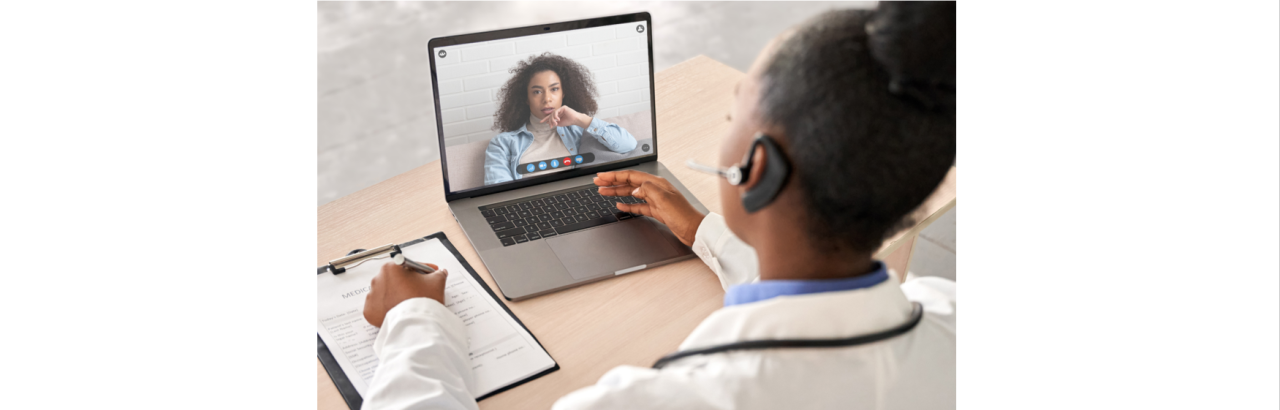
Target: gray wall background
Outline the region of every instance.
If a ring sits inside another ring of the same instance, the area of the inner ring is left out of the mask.
[[[447,55],[442,58],[436,55],[446,147],[489,140],[499,132],[492,129],[501,88],[513,75],[508,71],[519,62],[544,52],[549,52],[575,60],[588,69],[599,94],[597,118],[606,119],[649,109],[649,71],[645,32],[636,31],[636,23],[620,26],[608,26],[565,33],[544,34],[518,39],[499,40],[441,48]]]

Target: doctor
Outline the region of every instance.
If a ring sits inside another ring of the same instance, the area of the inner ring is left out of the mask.
[[[709,266],[726,290],[724,307],[711,315],[679,346],[679,352],[660,361],[655,368],[617,366],[595,384],[569,394],[555,403],[557,409],[682,408],[752,409],[831,408],[931,409],[955,407],[955,283],[933,277],[903,282],[870,255],[939,184],[955,159],[955,3],[906,4],[884,1],[876,12],[843,10],[827,12],[780,36],[764,49],[738,87],[730,115],[730,131],[722,145],[718,169],[722,214],[701,215],[663,178],[632,171],[600,173],[595,181],[604,195],[643,197],[649,204],[618,204],[619,209],[661,220]],[[374,282],[364,314],[380,331],[374,344],[381,363],[367,393],[364,408],[478,408],[467,389],[470,379],[463,323],[442,305],[444,274],[420,275],[388,264]],[[776,340],[800,341],[783,348]]]

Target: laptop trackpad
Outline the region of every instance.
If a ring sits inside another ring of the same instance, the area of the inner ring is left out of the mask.
[[[681,254],[677,246],[683,246],[667,229],[658,223],[647,218],[637,218],[583,231],[564,236],[555,236],[545,240],[574,279],[583,279],[614,273],[620,270],[663,261],[677,257]]]

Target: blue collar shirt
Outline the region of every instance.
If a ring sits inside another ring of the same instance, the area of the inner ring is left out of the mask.
[[[761,301],[779,296],[808,294],[826,292],[852,290],[871,287],[880,284],[889,278],[887,270],[882,262],[875,261],[871,273],[850,278],[814,280],[767,280],[731,286],[725,293],[724,306],[730,306]]]

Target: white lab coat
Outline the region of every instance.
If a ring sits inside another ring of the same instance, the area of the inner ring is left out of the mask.
[[[926,312],[920,324],[907,334],[867,345],[841,348],[798,348],[730,352],[684,358],[659,369],[623,366],[610,370],[595,384],[565,395],[554,404],[555,409],[627,409],[632,408],[695,409],[798,409],[805,408],[930,409],[955,408],[955,283],[941,278],[918,278],[899,285],[896,277],[864,289],[778,297],[767,300],[721,308],[704,320],[678,348],[687,350],[747,340],[841,338],[878,332],[904,323],[910,317],[911,301],[921,302]],[[374,409],[396,408],[478,408],[466,389],[471,377],[466,361],[465,334],[460,320],[436,301],[419,297],[400,304],[389,312],[374,344],[381,363],[367,392],[364,407]],[[720,215],[712,213],[701,223],[692,249],[716,273],[724,287],[758,280],[758,269],[754,251],[729,231]]]

